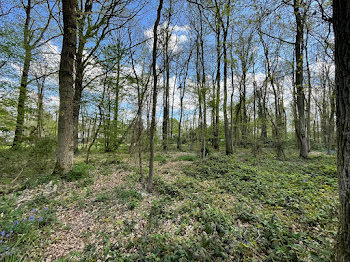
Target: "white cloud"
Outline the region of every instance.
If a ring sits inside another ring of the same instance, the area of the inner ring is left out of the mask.
[[[188,39],[187,35],[189,30],[189,26],[185,25],[186,26],[179,26],[175,25],[175,26],[171,25],[167,26],[167,22],[165,22],[158,27],[158,35],[159,39],[158,43],[161,47],[158,49],[163,49],[162,44],[163,46],[165,35],[165,30],[167,27],[170,32],[169,48],[172,52],[176,53],[182,50],[182,45],[188,41]],[[152,48],[153,43],[152,38],[153,40],[153,29],[151,28],[144,32],[145,36],[149,39],[151,39],[147,42],[149,48]]]

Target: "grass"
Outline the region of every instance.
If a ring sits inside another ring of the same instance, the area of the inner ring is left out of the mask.
[[[146,193],[139,183],[139,179],[135,172],[137,163],[130,162],[127,155],[110,153],[106,154],[96,153],[92,154],[90,166],[82,164],[79,158],[69,178],[57,181],[59,188],[57,192],[49,196],[34,192],[45,185],[37,184],[32,190],[36,195],[19,205],[17,200],[27,195],[26,191],[19,190],[15,193],[3,195],[0,202],[0,232],[4,231],[6,236],[0,236],[0,258],[9,261],[19,261],[24,258],[35,260],[42,259],[43,251],[54,244],[49,236],[58,232],[74,232],[77,227],[74,221],[70,221],[64,226],[60,220],[72,212],[78,215],[90,214],[87,218],[83,217],[79,223],[93,223],[94,227],[83,227],[77,231],[86,244],[83,249],[74,248],[56,261],[89,261],[110,259],[116,261],[330,261],[337,227],[337,185],[335,155],[328,156],[322,153],[311,154],[309,159],[301,160],[293,150],[287,152],[288,159],[284,161],[276,160],[273,152],[266,150],[257,157],[253,157],[249,150],[239,149],[232,157],[217,153],[213,153],[202,163],[195,154],[178,155],[169,151],[166,156],[159,153],[155,157],[159,168],[154,179],[154,190],[152,194]],[[110,184],[119,177],[117,171],[124,175],[117,184]],[[35,172],[32,170],[26,170],[27,174]]]

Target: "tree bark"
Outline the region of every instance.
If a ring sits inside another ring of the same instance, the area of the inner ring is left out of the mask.
[[[24,28],[24,38],[23,47],[25,51],[25,54],[23,68],[20,85],[18,102],[17,109],[17,116],[15,133],[12,147],[15,148],[22,143],[23,139],[23,130],[25,111],[25,102],[27,95],[28,76],[32,55],[32,47],[30,44],[30,34],[31,12],[32,7],[31,4],[31,0],[28,0],[26,7],[25,5],[26,18]]]
[[[162,134],[163,138],[162,142],[163,148],[166,151],[168,148],[169,123],[169,93],[170,85],[169,87],[170,81],[170,64],[169,45],[171,34],[169,31],[170,30],[169,26],[170,26],[172,11],[172,5],[171,0],[169,3],[170,7],[167,13],[168,18],[167,21],[167,25],[165,29],[165,37],[164,60],[165,78],[164,95],[163,116]]]
[[[231,133],[229,129],[229,122],[227,112],[227,80],[228,76],[227,69],[228,64],[227,51],[227,37],[229,22],[229,15],[228,13],[227,19],[226,28],[224,28],[223,39],[223,49],[224,69],[224,100],[223,104],[224,116],[224,126],[225,136],[226,154],[228,155],[232,154],[232,140]]]
[[[296,34],[295,48],[296,70],[295,83],[297,91],[297,100],[296,98],[298,117],[298,137],[300,144],[300,156],[304,158],[308,158],[308,146],[306,132],[305,107],[305,96],[303,88],[303,56],[304,42],[303,38],[304,30],[304,19],[300,12],[301,0],[294,0],[294,13],[296,20],[297,29]]]
[[[340,203],[339,210],[339,226],[337,242],[336,255],[335,257],[337,262],[346,262],[350,261],[350,62],[350,2],[347,0],[333,0],[333,23],[335,38],[335,70],[336,92],[336,106],[337,138],[337,144],[338,148],[337,155],[337,169],[339,189],[339,199]]]
[[[157,44],[158,38],[157,31],[160,20],[162,8],[163,6],[163,0],[159,0],[159,5],[157,11],[157,17],[154,25],[153,32],[153,41],[152,62],[153,84],[152,110],[151,122],[150,131],[150,148],[149,171],[149,175],[147,181],[147,186],[146,186],[148,191],[151,191],[153,187],[154,163],[154,137],[156,126],[156,115],[157,93],[157,71],[156,67],[157,53]]]
[[[308,150],[310,153],[311,149],[311,98],[312,90],[311,79],[311,75],[309,63],[308,50],[308,44],[309,30],[307,30],[307,34],[305,50],[306,62],[307,66],[308,94],[306,109],[307,114],[306,117],[307,138]]]
[[[43,78],[42,81],[37,81],[38,94],[37,111],[37,137],[40,139],[42,137],[43,129],[43,100],[44,94],[45,78]]]
[[[217,69],[216,82],[217,88],[216,86],[215,106],[215,122],[214,137],[214,141],[213,145],[216,150],[219,150],[219,113],[220,93],[220,84],[221,76],[220,72],[221,68],[221,56],[220,51],[221,53],[220,44],[221,43],[220,36],[220,28],[219,21],[217,21],[216,35],[217,61]],[[217,14],[216,13],[217,17],[219,14],[218,15],[219,10],[216,10]],[[219,20],[218,17],[217,20]]]
[[[73,101],[74,69],[74,61],[76,50],[76,44],[77,40],[76,35],[77,24],[76,19],[76,0],[62,0],[63,16],[63,40],[59,73],[59,94],[60,98],[58,128],[58,137],[57,160],[54,172],[62,176],[70,172],[73,166],[73,155],[74,151],[73,136]]]
[[[192,54],[192,49],[191,51],[186,62],[185,77],[184,75],[183,87],[180,86],[180,115],[178,127],[178,134],[177,145],[177,149],[181,150],[182,149],[181,132],[182,123],[183,115],[183,102],[185,94],[187,77],[188,75],[189,65]]]

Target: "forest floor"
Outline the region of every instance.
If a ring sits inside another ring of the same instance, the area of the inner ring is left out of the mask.
[[[92,153],[89,165],[83,164],[84,154],[78,155],[73,172],[65,180],[48,175],[53,166],[54,156],[46,157],[44,151],[16,152],[2,148],[0,155],[0,260],[11,261],[330,261],[337,224],[337,185],[335,156],[322,153],[312,153],[307,161],[299,158],[296,151],[287,151],[287,161],[278,161],[271,150],[265,149],[255,158],[248,149],[239,149],[230,157],[220,153],[213,153],[202,163],[194,152],[157,152],[155,159],[155,174],[154,189],[152,193],[146,192],[140,182],[136,158],[124,153]],[[145,157],[144,165],[146,174],[147,161]]]

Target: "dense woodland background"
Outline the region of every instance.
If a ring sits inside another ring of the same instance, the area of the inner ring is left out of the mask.
[[[93,259],[127,261],[226,261],[348,261],[350,253],[346,244],[349,240],[348,198],[340,198],[340,221],[336,218],[339,207],[336,156],[337,143],[348,144],[336,132],[336,120],[346,119],[347,115],[337,116],[337,82],[334,56],[336,52],[332,0],[210,0],[206,1],[184,0],[137,1],[131,0],[66,0],[62,1],[40,0],[0,1],[0,171],[1,217],[0,258],[15,261],[40,258],[89,261]],[[339,179],[340,190],[349,193],[344,180]],[[344,153],[339,165],[346,166],[348,161]],[[334,247],[339,223],[339,237],[336,253]],[[339,0],[344,10],[350,10],[346,3]],[[91,228],[95,220],[101,224],[96,228]],[[344,46],[350,43],[343,37]]]
[[[283,159],[285,147],[294,145],[300,149],[300,155],[306,158],[310,150],[324,150],[331,154],[335,147],[335,108],[333,52],[334,46],[334,36],[327,18],[330,14],[330,3],[313,1],[210,1],[209,2],[165,1],[158,30],[157,67],[157,88],[158,96],[156,119],[157,135],[166,151],[168,145],[177,144],[178,149],[185,143],[200,144],[203,152],[205,147],[224,147],[229,155],[235,146],[253,147],[257,153],[262,146],[268,145],[275,148],[277,157]],[[74,66],[74,143],[75,151],[89,146],[99,128],[95,143],[103,147],[106,152],[115,150],[123,143],[130,143],[130,151],[141,140],[147,137],[150,128],[152,99],[152,33],[156,7],[156,2],[129,1],[83,2],[78,3],[76,60]],[[59,2],[32,1],[15,4],[5,0],[2,4],[1,59],[1,137],[3,145],[33,145],[43,138],[54,138],[57,134],[58,104],[58,75],[62,33],[61,7]]]

